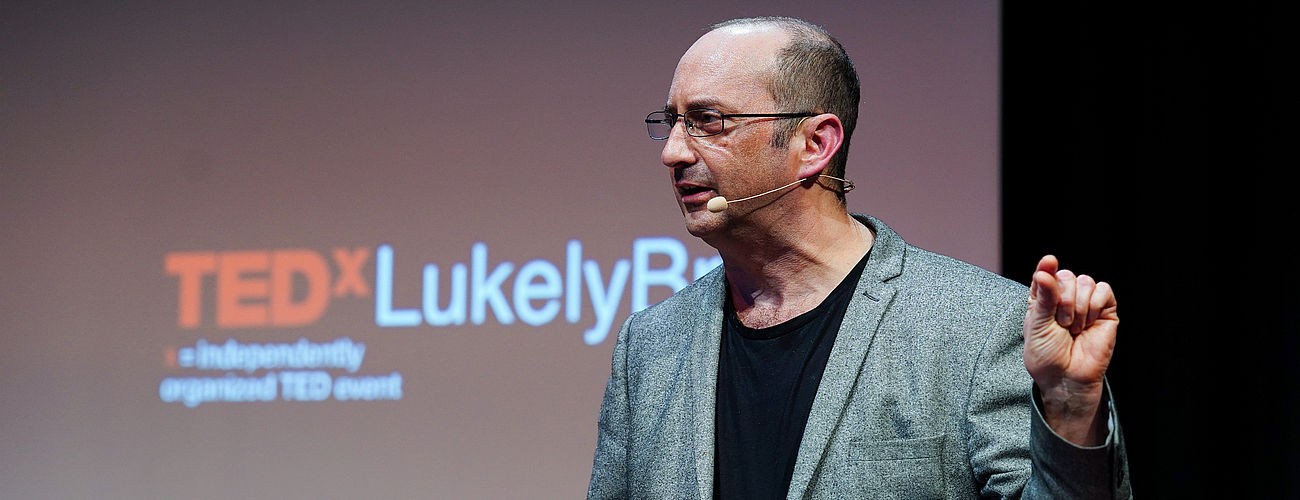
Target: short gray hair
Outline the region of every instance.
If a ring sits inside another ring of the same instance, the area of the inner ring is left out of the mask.
[[[797,18],[770,16],[732,19],[711,25],[710,31],[733,26],[771,26],[781,29],[790,35],[790,40],[777,56],[777,66],[768,84],[768,89],[778,109],[773,112],[811,112],[835,114],[843,124],[844,132],[843,144],[831,161],[825,174],[844,178],[850,139],[856,124],[860,95],[860,83],[855,66],[840,42],[819,26]],[[773,145],[779,148],[787,144],[799,122],[788,120],[777,125]],[[842,187],[837,192],[842,202],[844,198]]]

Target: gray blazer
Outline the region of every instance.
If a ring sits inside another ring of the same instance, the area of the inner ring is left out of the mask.
[[[1124,498],[1131,497],[1122,437],[1111,405],[1111,433],[1103,446],[1081,449],[1059,438],[1045,425],[1031,394],[1032,381],[1024,368],[1021,329],[1028,291],[1024,285],[966,263],[909,245],[879,219],[854,214],[875,233],[875,243],[837,337],[802,438],[787,498]],[[715,388],[726,282],[720,267],[662,302],[629,316],[618,333],[609,379],[599,415],[598,438],[587,498],[710,499],[713,484]]]

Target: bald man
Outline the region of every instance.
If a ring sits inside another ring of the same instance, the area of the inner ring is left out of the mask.
[[[910,245],[878,218],[847,212],[844,193],[853,187],[843,172],[860,99],[856,69],[838,41],[817,26],[795,18],[739,18],[714,25],[679,60],[664,108],[645,118],[651,138],[664,141],[662,155],[689,232],[718,250],[724,264],[662,302],[628,317],[619,331],[601,411],[588,498],[1130,498],[1124,445],[1105,379],[1117,332],[1116,298],[1108,284],[1060,268],[1055,256],[1042,257],[1029,287],[966,263]]]

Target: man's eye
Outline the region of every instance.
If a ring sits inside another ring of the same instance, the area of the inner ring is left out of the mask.
[[[721,116],[716,113],[696,113],[691,117],[691,121],[702,125],[715,123],[721,120]]]

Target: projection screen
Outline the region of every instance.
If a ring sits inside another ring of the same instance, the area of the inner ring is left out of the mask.
[[[994,2],[403,2],[19,2],[0,5],[0,191],[3,210],[0,384],[0,496],[7,498],[581,498],[589,476],[597,413],[617,328],[627,313],[654,303],[718,264],[717,253],[685,232],[656,143],[645,135],[644,115],[663,106],[676,60],[711,22],[739,16],[792,14],[822,25],[841,39],[862,73],[863,103],[846,174],[858,187],[847,196],[851,210],[880,216],[910,242],[998,271],[998,4]]]

